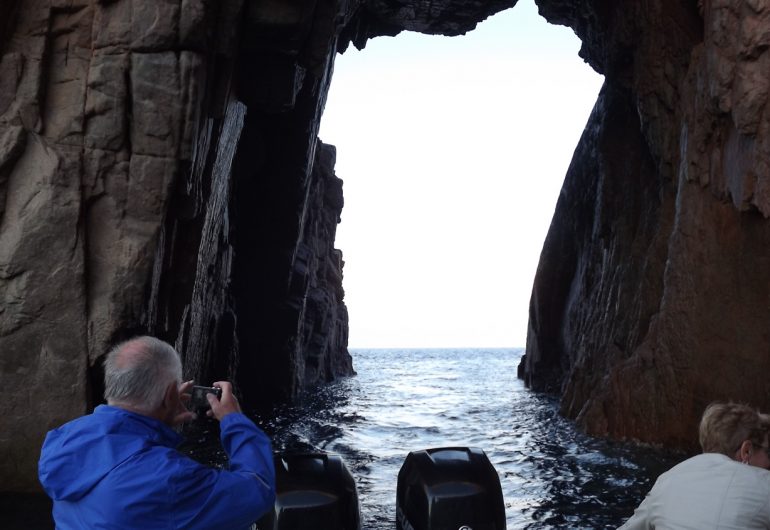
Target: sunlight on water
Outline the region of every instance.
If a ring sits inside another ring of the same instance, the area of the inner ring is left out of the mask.
[[[357,482],[364,530],[394,529],[397,474],[409,451],[448,446],[471,446],[483,449],[496,469],[501,480],[508,528],[616,528],[634,510],[658,474],[684,457],[635,446],[593,439],[576,432],[572,424],[558,415],[558,404],[553,398],[529,391],[515,375],[522,351],[518,349],[443,349],[439,350],[360,350],[351,352],[358,375],[335,383],[307,397],[301,405],[281,409],[267,426],[277,450],[321,450],[341,454]]]

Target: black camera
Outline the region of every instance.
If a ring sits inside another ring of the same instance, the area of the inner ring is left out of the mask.
[[[218,387],[192,386],[191,399],[189,403],[191,409],[201,409],[210,408],[210,406],[207,398],[207,394],[214,394],[219,400],[221,397],[222,389]]]

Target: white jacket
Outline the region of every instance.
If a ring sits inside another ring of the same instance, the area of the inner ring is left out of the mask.
[[[757,467],[743,464],[719,453],[704,453],[691,458],[677,465],[659,477],[651,490],[629,520],[620,528],[624,530],[652,529],[665,530],[739,530],[770,529],[770,471]]]

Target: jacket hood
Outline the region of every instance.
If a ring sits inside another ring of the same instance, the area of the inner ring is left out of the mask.
[[[183,439],[170,428],[158,420],[111,406],[99,405],[92,414],[74,420],[48,433],[43,445],[38,468],[40,482],[47,494],[54,500],[76,501],[84,496],[112,470],[134,455],[156,446],[176,447]]]

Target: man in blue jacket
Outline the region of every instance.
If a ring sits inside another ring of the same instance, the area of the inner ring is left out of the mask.
[[[98,406],[92,414],[74,420],[47,434],[39,463],[39,477],[45,491],[53,500],[53,514],[57,529],[216,529],[246,529],[272,507],[275,496],[275,474],[270,443],[266,435],[242,413],[228,381],[213,383],[222,389],[221,400],[209,393],[210,415],[220,421],[222,444],[229,457],[229,470],[215,469],[199,464],[175,449],[183,439],[172,429],[195,416],[183,406],[193,382],[182,383],[182,368],[178,354],[170,345],[151,337],[139,337],[119,345],[107,355],[105,363],[105,397],[108,404]]]

